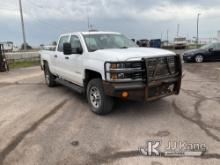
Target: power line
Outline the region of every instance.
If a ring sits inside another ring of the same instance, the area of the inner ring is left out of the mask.
[[[7,10],[14,11],[18,9],[13,8],[1,7],[0,6],[0,10],[5,10],[5,11]]]
[[[61,29],[59,30],[69,31],[70,28],[65,28],[55,25],[49,23],[41,20],[37,17],[35,16],[37,15],[33,15],[33,14],[29,12],[28,14],[33,16],[35,19],[35,21],[37,21],[43,24],[45,24],[55,29]],[[34,7],[36,9],[40,9],[38,8],[43,9],[44,9],[44,7],[36,4],[33,2],[29,0],[30,1],[26,1],[30,3],[29,4],[33,5],[31,6]],[[26,10],[25,13],[27,13]]]
[[[7,7],[16,7],[16,5],[12,5],[12,3],[7,3],[7,1],[3,1],[2,3],[1,1],[1,7],[4,7],[2,6]]]
[[[45,7],[37,4],[30,0],[26,1],[34,7],[37,7],[42,9],[45,8]]]
[[[30,16],[34,17],[34,21],[36,21],[42,24],[47,25],[49,25],[47,26],[57,30],[58,29],[67,31],[67,29],[65,28],[63,28],[59,26],[51,24],[47,22],[41,20],[37,17],[35,16],[37,15],[34,15],[31,13],[24,12],[27,14],[32,15]]]

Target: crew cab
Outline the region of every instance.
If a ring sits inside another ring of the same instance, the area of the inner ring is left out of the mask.
[[[178,95],[180,91],[182,72],[182,64],[180,56],[170,51],[152,48],[140,48],[132,41],[120,33],[112,32],[78,32],[74,33],[64,34],[60,36],[60,37],[55,51],[40,51],[42,69],[44,70],[46,83],[49,87],[53,87],[57,84],[62,84],[76,91],[86,95],[92,111],[97,114],[102,115],[106,114],[112,111],[115,98],[120,98],[128,100],[145,101],[149,101],[156,100],[169,95]]]

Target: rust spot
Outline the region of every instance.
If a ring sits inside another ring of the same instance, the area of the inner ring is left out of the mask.
[[[152,164],[150,165],[162,165],[162,163],[155,161],[154,161],[150,163]]]
[[[79,145],[79,141],[74,141],[70,143],[72,144],[70,145],[74,146],[78,146]]]
[[[156,133],[155,136],[161,137],[165,137],[170,135],[170,132],[168,131],[160,131]]]

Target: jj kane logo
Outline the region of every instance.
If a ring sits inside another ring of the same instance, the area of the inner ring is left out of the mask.
[[[146,141],[146,143],[144,147],[140,147],[139,150],[140,153],[145,156],[163,156],[161,155],[168,157],[182,157],[180,156],[187,157],[185,156],[194,157],[199,157],[203,155],[207,150],[207,148],[205,144],[195,143],[190,143],[179,141],[169,141],[163,152],[161,150],[161,141],[157,140],[155,141]]]

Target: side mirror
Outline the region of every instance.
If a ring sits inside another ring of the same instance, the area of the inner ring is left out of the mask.
[[[83,53],[83,49],[81,47],[77,47],[79,48],[76,48],[76,53],[78,54],[82,54]]]
[[[213,48],[209,48],[208,51],[211,52],[215,49]]]
[[[63,51],[64,55],[71,55],[72,53],[72,47],[70,43],[64,43],[63,46]]]

